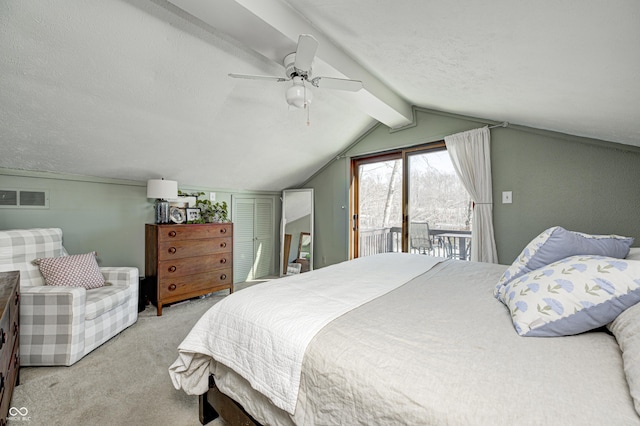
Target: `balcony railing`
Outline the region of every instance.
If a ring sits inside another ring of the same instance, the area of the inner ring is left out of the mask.
[[[470,232],[454,230],[438,229],[434,229],[429,232],[430,249],[422,243],[420,248],[412,248],[409,243],[410,252],[424,254],[439,257],[443,257],[464,260],[470,260],[471,236]],[[388,227],[384,228],[360,231],[359,252],[360,257],[383,253],[402,251],[402,227]]]
[[[360,231],[359,252],[360,257],[382,253],[397,252],[402,252],[402,227],[391,227],[389,228],[383,228],[364,231]]]

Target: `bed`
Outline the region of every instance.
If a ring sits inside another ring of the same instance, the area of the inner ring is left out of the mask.
[[[278,279],[239,291],[216,304],[201,318],[178,348],[178,357],[168,370],[175,387],[200,397],[200,412],[203,423],[220,414],[230,423],[300,425],[329,424],[611,424],[640,425],[640,380],[637,376],[640,324],[640,305],[624,298],[626,305],[616,307],[615,320],[603,327],[562,337],[536,337],[519,330],[512,309],[497,297],[506,273],[514,267],[392,252],[349,261],[304,274]],[[628,260],[625,268],[640,287],[640,261]],[[628,255],[628,245],[624,255],[612,258],[594,255],[594,262],[610,262]],[[563,255],[562,270],[577,263],[568,263]]]

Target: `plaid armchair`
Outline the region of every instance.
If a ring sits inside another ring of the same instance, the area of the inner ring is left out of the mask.
[[[0,231],[0,271],[20,270],[20,362],[22,366],[64,365],[69,366],[129,326],[136,322],[138,314],[138,269],[133,267],[105,267],[99,268],[107,284],[102,287],[88,290],[83,287],[47,286],[38,266],[32,263],[34,259],[64,256],[68,255],[62,244],[62,230],[57,228]]]

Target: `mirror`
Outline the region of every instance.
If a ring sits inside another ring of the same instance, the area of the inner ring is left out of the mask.
[[[309,259],[311,250],[310,246],[311,242],[311,234],[307,232],[301,232],[300,235],[299,241],[298,254],[297,259]]]
[[[314,196],[313,189],[296,189],[294,190],[284,190],[282,196],[281,248],[280,276],[307,272],[313,269],[313,226]]]

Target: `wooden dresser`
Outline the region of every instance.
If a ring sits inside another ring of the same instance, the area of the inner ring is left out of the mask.
[[[14,387],[19,381],[19,368],[20,364],[19,353],[19,310],[20,304],[19,281],[19,271],[13,271],[11,272],[0,272],[0,402],[0,425],[7,425],[7,418],[11,405],[11,400]]]
[[[233,293],[233,223],[209,223],[207,224],[176,224],[170,225],[146,224],[145,231],[146,250],[145,263],[145,284],[151,300],[157,307],[157,315],[161,317],[163,305],[184,300],[228,288]]]

